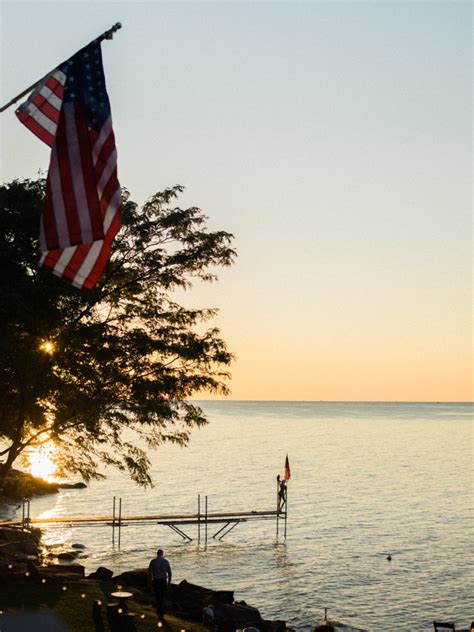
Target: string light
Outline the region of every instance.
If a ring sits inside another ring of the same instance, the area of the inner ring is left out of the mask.
[[[86,596],[86,594],[84,593],[83,594],[82,592],[81,597],[83,600]]]
[[[26,572],[25,573],[25,577],[29,577],[30,576],[30,572],[28,571]]]
[[[122,608],[118,608],[117,612],[119,613],[117,614],[122,614],[123,612]]]
[[[67,586],[63,586],[62,589],[64,592],[67,591]]]
[[[12,564],[8,564],[8,569],[11,570],[13,569],[13,565]]]
[[[46,584],[46,579],[44,578],[42,578],[41,581],[42,584]]]
[[[145,619],[145,614],[141,614],[140,617],[141,619]]]
[[[163,625],[161,621],[158,621],[157,625],[160,629]]]
[[[101,600],[97,600],[96,602],[98,606],[101,606],[102,605],[102,601]]]
[[[54,354],[55,349],[55,343],[49,340],[45,340],[39,345],[39,349],[44,352],[50,355]]]

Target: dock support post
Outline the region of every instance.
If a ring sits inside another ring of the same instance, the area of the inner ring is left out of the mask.
[[[205,499],[205,545],[207,549],[208,531],[208,497],[206,494]]]
[[[121,539],[121,522],[122,504],[122,500],[120,496],[119,501],[119,508],[118,527],[118,547],[120,551]]]
[[[30,528],[30,500],[28,499],[23,499],[22,504],[22,529],[26,529],[26,530]]]
[[[113,500],[113,508],[112,527],[112,544],[114,547],[115,541],[115,522],[116,502],[116,498],[114,495]]]
[[[200,544],[201,528],[201,522],[200,503],[200,494],[198,494],[198,545]]]
[[[276,484],[276,500],[277,504],[276,507],[277,511],[276,512],[276,537],[278,540],[279,530],[279,522],[280,506],[279,491],[280,487],[279,478],[277,475]]]
[[[287,498],[288,494],[287,486],[286,485],[285,492],[285,507],[284,526],[284,536],[285,540],[287,536],[287,524],[288,506],[288,502]]]

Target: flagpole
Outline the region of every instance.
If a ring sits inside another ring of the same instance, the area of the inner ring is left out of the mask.
[[[20,99],[31,91],[42,81],[43,77],[24,90],[6,104],[0,108],[0,113],[4,111],[14,104]],[[122,28],[122,24],[118,22],[109,29],[93,40],[91,41],[96,41],[100,42],[107,39],[108,40],[112,39],[115,32]]]

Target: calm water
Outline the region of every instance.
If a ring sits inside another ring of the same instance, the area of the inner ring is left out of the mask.
[[[88,548],[87,571],[104,564],[117,572],[146,565],[158,546],[163,547],[173,567],[176,583],[183,579],[217,589],[234,589],[236,597],[258,607],[265,618],[283,618],[297,630],[311,630],[328,606],[329,615],[355,627],[370,630],[431,630],[433,619],[448,619],[465,628],[474,617],[473,586],[473,439],[472,404],[415,404],[208,402],[202,404],[212,423],[194,433],[189,448],[163,447],[153,458],[154,489],[142,492],[117,473],[85,490],[62,491],[59,495],[32,501],[32,516],[101,514],[111,512],[113,496],[121,497],[123,514],[196,512],[197,494],[208,495],[209,511],[275,509],[275,481],[288,451],[292,472],[288,497],[289,515],[287,539],[276,541],[274,521],[251,522],[237,526],[222,543],[210,539],[207,550],[183,541],[167,527],[155,525],[123,528],[121,551],[111,549],[111,527],[51,529],[46,535],[47,542],[83,542]]]

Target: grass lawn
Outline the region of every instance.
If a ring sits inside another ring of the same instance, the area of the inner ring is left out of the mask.
[[[0,608],[3,614],[11,614],[22,611],[49,610],[66,625],[71,632],[110,632],[106,614],[106,603],[114,601],[109,595],[117,589],[114,583],[89,580],[69,582],[65,591],[61,584],[15,583],[0,586]],[[141,604],[131,599],[129,603],[129,611],[136,614],[134,622],[137,632],[158,631],[156,613],[152,607]],[[161,630],[165,632],[179,632],[184,629],[191,632],[209,632],[204,626],[166,615]],[[102,603],[100,610],[100,619],[93,620],[92,612],[93,603],[99,599]],[[132,593],[138,592],[130,589]]]

